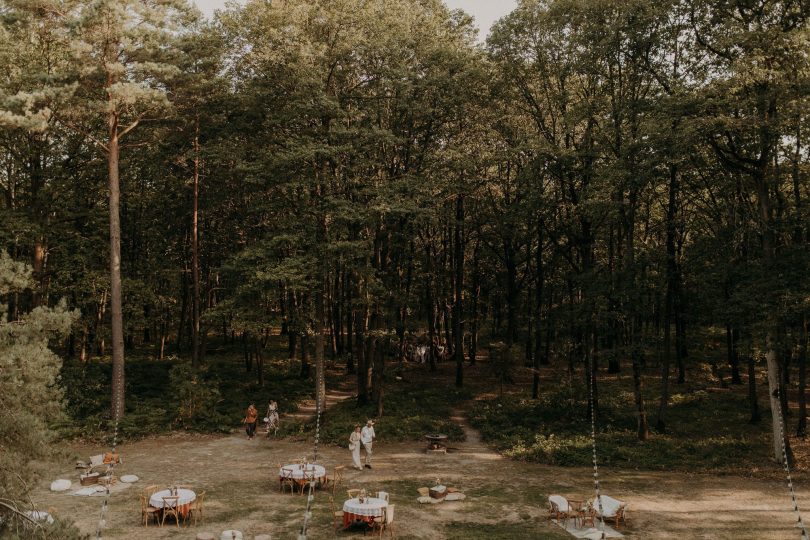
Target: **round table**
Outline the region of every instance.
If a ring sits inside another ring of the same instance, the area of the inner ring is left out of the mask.
[[[279,470],[279,478],[292,478],[295,480],[303,480],[307,477],[311,476],[317,480],[326,476],[326,470],[324,466],[316,464],[307,464],[305,468],[297,464],[290,464],[282,466]]]
[[[191,504],[196,498],[196,493],[189,489],[177,489],[178,502],[177,503],[179,514],[185,518],[188,514],[190,510]],[[169,497],[173,496],[171,490],[167,489],[156,492],[152,494],[149,500],[149,505],[160,509],[164,509],[164,497]]]
[[[372,522],[375,518],[383,516],[383,510],[388,507],[388,502],[382,498],[367,497],[362,504],[357,497],[345,501],[343,507],[343,522],[344,528],[348,528],[353,521],[363,521],[368,523]]]
[[[322,483],[326,477],[326,470],[324,466],[309,463],[304,466],[297,464],[290,464],[282,466],[279,470],[279,479],[280,485],[285,479],[290,478],[300,487],[302,493],[308,479],[311,478],[317,482]]]

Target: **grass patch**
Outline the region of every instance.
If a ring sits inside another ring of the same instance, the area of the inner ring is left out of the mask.
[[[564,531],[555,531],[556,526],[529,520],[522,520],[517,523],[512,521],[489,524],[485,524],[474,522],[465,522],[455,521],[451,522],[444,527],[444,534],[448,540],[456,539],[475,540],[513,540],[517,538],[527,538],[555,540],[571,539]]]

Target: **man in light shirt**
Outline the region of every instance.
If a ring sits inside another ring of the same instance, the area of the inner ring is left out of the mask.
[[[374,422],[372,420],[368,420],[366,426],[362,428],[360,438],[366,453],[365,458],[365,467],[371,469],[372,453],[372,444],[375,438],[376,438],[373,426],[374,426]]]

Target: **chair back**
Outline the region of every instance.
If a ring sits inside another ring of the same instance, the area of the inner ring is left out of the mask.
[[[149,485],[151,486],[146,486],[142,491],[142,493],[148,497],[149,497],[161,489],[158,485]]]
[[[377,494],[377,498],[385,500],[387,502],[389,502],[389,493],[385,491],[379,491]]]
[[[558,495],[550,495],[548,498],[549,503],[555,511],[560,512],[569,512],[569,505],[567,500],[565,497]]]
[[[591,506],[596,510],[597,514],[603,517],[610,518],[615,517],[626,504],[622,501],[616,499],[606,495],[600,495],[599,500],[594,499]],[[600,507],[600,499],[601,501],[601,510]]]
[[[140,494],[139,496],[141,508],[142,513],[146,512],[148,505],[148,498],[145,494]]]
[[[389,525],[393,522],[394,518],[394,511],[395,505],[389,505],[386,509],[385,520],[385,524]]]
[[[361,490],[359,489],[347,489],[347,494],[349,498],[357,498]]]
[[[206,494],[206,491],[203,491],[197,495],[195,499],[195,506],[198,510],[202,510]]]
[[[167,496],[162,498],[164,504],[163,511],[170,510],[170,509],[176,511],[178,506],[179,500],[179,496]]]

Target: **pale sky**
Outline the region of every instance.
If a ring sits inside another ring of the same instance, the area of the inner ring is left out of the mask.
[[[515,8],[516,4],[516,0],[445,0],[445,2],[451,9],[462,9],[474,16],[480,30],[479,38],[483,41],[486,37],[492,24],[498,19],[505,15]],[[210,16],[217,9],[223,8],[227,0],[193,0],[205,15]]]

